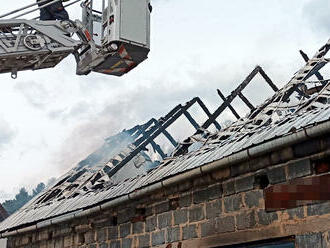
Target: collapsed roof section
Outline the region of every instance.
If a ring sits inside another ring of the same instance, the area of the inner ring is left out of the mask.
[[[108,138],[100,148],[83,160],[74,168],[62,177],[58,181],[52,188],[37,198],[32,204],[46,204],[54,200],[62,200],[68,198],[73,198],[79,195],[83,195],[96,190],[101,190],[129,178],[145,174],[150,170],[156,167],[166,158],[179,156],[199,149],[206,143],[213,143],[215,138],[216,143],[221,140],[231,142],[231,140],[243,135],[251,136],[257,130],[276,123],[284,117],[303,110],[306,103],[310,111],[316,104],[324,104],[328,81],[323,79],[319,71],[328,61],[324,57],[329,49],[329,42],[310,59],[301,51],[303,57],[307,63],[302,69],[298,71],[286,86],[280,90],[276,86],[260,66],[257,66],[229,96],[225,97],[218,88],[217,92],[223,102],[212,115],[209,110],[201,99],[197,97],[183,105],[179,105],[174,108],[166,115],[157,120],[153,118],[144,124],[136,126]],[[262,76],[265,81],[276,94],[259,107],[255,107],[244,95],[243,91],[258,73]],[[197,132],[180,143],[166,130],[182,116],[186,118]],[[227,108],[238,120],[227,128],[222,128],[217,119]],[[243,118],[239,115],[231,104],[238,96],[250,110],[250,114]],[[188,111],[194,106],[198,106],[208,118],[201,126]],[[154,140],[162,133],[172,147],[167,152]],[[207,129],[213,124],[220,133],[212,135]],[[318,81],[305,81],[313,75],[317,75]],[[281,121],[289,121],[288,117]],[[317,100],[314,95],[318,96]]]
[[[242,119],[231,104],[234,99],[238,96],[252,111],[256,109],[251,102],[243,95],[243,91],[258,73],[260,74],[274,91],[279,90],[266,74],[260,66],[257,66],[239,86],[226,98],[219,89],[217,91],[223,102],[217,110],[212,114],[201,99],[197,97],[188,102],[184,105],[179,105],[174,108],[166,115],[157,120],[153,118],[146,123],[121,132],[106,139],[104,144],[98,149],[83,160],[74,168],[59,179],[53,187],[33,201],[33,204],[46,204],[55,200],[62,200],[68,198],[74,198],[79,195],[83,195],[93,191],[100,190],[123,181],[128,178],[132,178],[138,175],[143,175],[157,166],[166,158],[175,157],[197,149],[208,139],[211,134],[207,129],[212,123],[219,132],[222,128],[217,119],[221,113],[228,108],[234,115],[238,119]],[[185,117],[195,130],[195,134],[180,142],[167,130],[173,124],[181,117]],[[194,119],[189,110],[197,106],[207,115],[207,120],[201,125]],[[163,144],[157,144],[155,140],[161,133],[172,147],[166,151]]]
[[[314,56],[310,59],[302,50],[299,51],[306,63],[282,89],[278,90],[261,68],[256,67],[237,89],[226,99],[229,105],[233,96],[239,95],[241,98],[251,110],[250,114],[244,118],[240,118],[234,123],[228,127],[221,130],[221,132],[215,135],[217,140],[235,140],[238,136],[242,139],[245,135],[249,137],[258,132],[264,128],[283,124],[290,121],[291,117],[319,108],[322,108],[329,104],[329,87],[330,80],[325,80],[319,71],[322,68],[330,61],[325,56],[330,48],[330,39],[325,45],[320,48]],[[258,71],[275,92],[273,96],[256,108],[243,96],[236,91],[246,86],[246,82],[249,82]],[[202,128],[207,128],[223,110],[223,106],[220,106],[215,112],[212,117],[203,124]],[[177,155],[187,152],[187,144],[177,148]],[[314,81],[308,81],[313,75],[318,79]],[[224,99],[224,97],[219,92],[220,96]],[[236,116],[235,112],[232,113]],[[223,105],[226,104],[226,100]]]
[[[36,224],[42,226],[44,222],[51,223],[54,218],[66,218],[66,215],[77,216],[82,212],[96,206],[109,205],[119,199],[126,200],[132,199],[145,190],[160,187],[170,181],[177,175],[187,172],[199,167],[199,172],[216,161],[220,161],[226,164],[235,161],[234,156],[241,160],[243,155],[250,156],[269,151],[278,145],[283,145],[283,142],[293,142],[295,137],[302,139],[297,133],[305,132],[304,137],[309,138],[311,133],[329,132],[330,118],[330,80],[324,80],[319,71],[329,60],[324,58],[330,47],[330,39],[302,69],[297,72],[287,85],[277,91],[276,87],[267,76],[263,77],[276,93],[260,106],[254,107],[241,92],[249,83],[257,73],[264,73],[260,67],[256,67],[240,86],[236,89],[226,98],[218,91],[224,102],[212,115],[199,98],[195,98],[184,105],[178,105],[164,117],[158,120],[152,119],[148,122],[108,138],[103,146],[78,164],[78,166],[65,175],[49,190],[29,203],[0,225],[0,233],[14,230]],[[167,130],[180,116],[185,116],[196,129],[196,133],[179,144]],[[227,127],[222,128],[216,120],[221,113],[228,108],[239,119]],[[246,117],[241,118],[231,104],[232,100],[238,96],[250,107],[251,111]],[[201,126],[187,111],[195,104],[199,105],[209,118]],[[156,139],[162,132],[172,145],[172,149],[165,152],[160,145],[156,143]],[[220,130],[215,133],[211,133],[206,129],[213,124]],[[158,159],[148,154],[147,146],[157,155]],[[318,81],[308,81],[313,75],[317,77]]]

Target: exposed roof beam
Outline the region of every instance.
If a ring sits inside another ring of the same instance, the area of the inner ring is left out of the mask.
[[[241,118],[234,108],[233,108],[231,104],[228,104],[228,107],[236,118],[239,119]],[[217,89],[217,92],[221,99],[225,102],[228,100],[226,98],[219,89]]]

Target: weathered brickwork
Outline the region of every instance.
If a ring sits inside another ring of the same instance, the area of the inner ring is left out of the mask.
[[[302,178],[315,174],[314,164],[319,155],[314,157],[303,157],[304,152],[296,146],[282,149],[263,157],[252,159],[241,164],[206,174],[202,177],[170,187],[137,200],[80,219],[76,219],[70,222],[53,226],[33,232],[9,237],[8,242],[8,248],[18,247],[53,248],[131,248],[154,247],[170,248],[185,247],[219,247],[237,242],[246,242],[291,236],[295,241],[296,247],[330,248],[330,202],[322,202],[279,211],[265,212],[264,188],[268,183],[272,185],[282,183],[295,178]],[[260,181],[259,175],[265,176],[267,180]],[[304,142],[302,149],[307,149]]]

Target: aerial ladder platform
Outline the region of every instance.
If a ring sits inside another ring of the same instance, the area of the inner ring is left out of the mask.
[[[65,7],[80,3],[82,10],[82,20],[54,21],[42,21],[37,18],[29,19],[21,19],[22,16],[35,12],[61,0],[43,0],[38,3],[45,3],[39,7],[34,3],[0,16],[0,73],[11,73],[12,78],[16,78],[19,71],[53,68],[69,55],[73,54],[76,61],[76,75],[86,75],[93,71],[110,75],[121,76],[134,68],[147,58],[150,48],[150,15],[151,9],[150,0],[97,0],[98,4],[103,3],[100,9],[93,8],[94,0],[70,0]]]

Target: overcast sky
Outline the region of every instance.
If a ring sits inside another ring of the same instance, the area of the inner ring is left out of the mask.
[[[227,96],[257,64],[261,65],[277,85],[281,86],[287,82],[303,63],[297,50],[302,49],[311,57],[330,37],[330,2],[326,0],[208,0],[204,1],[190,0],[153,0],[150,58],[128,74],[120,78],[93,73],[87,76],[75,76],[75,62],[72,56],[53,69],[30,72],[19,72],[17,80],[12,80],[9,74],[0,75],[0,202],[11,197],[23,186],[30,188],[42,181],[46,182],[51,177],[61,175],[103,142],[103,139],[123,129],[148,120],[152,117],[159,117],[165,114],[176,105],[187,101],[196,96],[200,96],[212,111],[221,103],[216,93],[216,88],[220,88]],[[252,99],[257,102],[270,94],[270,90],[263,86],[260,82],[256,82],[257,88],[247,89],[246,94]],[[4,13],[30,3],[30,0],[7,1],[0,11]],[[79,18],[79,8],[68,8],[72,19]],[[238,108],[244,110],[237,101]],[[223,116],[223,120],[231,116]]]

